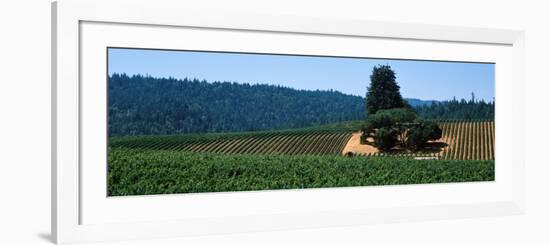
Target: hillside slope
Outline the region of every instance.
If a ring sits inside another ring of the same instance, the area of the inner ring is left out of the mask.
[[[336,91],[310,91],[270,85],[255,85],[225,82],[210,82],[186,79],[181,80],[169,78],[157,78],[141,76],[130,76],[115,74],[109,77],[109,135],[113,136],[122,135],[146,135],[227,132],[253,131],[307,127],[328,124],[343,121],[363,119],[364,115],[364,101],[362,97],[349,95]]]

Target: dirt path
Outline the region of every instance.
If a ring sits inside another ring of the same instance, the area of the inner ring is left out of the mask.
[[[361,133],[359,132],[355,132],[357,133],[353,133],[351,138],[350,139],[347,143],[342,152],[342,155],[346,155],[350,152],[354,154],[355,155],[365,155],[379,152],[378,149],[370,145],[362,144],[360,144],[360,139]]]

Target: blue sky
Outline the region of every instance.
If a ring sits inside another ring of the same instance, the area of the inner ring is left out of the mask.
[[[415,98],[427,100],[449,100],[454,96],[458,99],[464,98],[469,99],[474,91],[476,98],[492,101],[494,97],[494,64],[451,62],[404,60],[299,56],[203,52],[156,50],[108,48],[109,74],[118,73],[149,75],[155,77],[196,78],[210,81],[226,81],[255,84],[276,84],[299,89],[316,90],[337,90],[347,94],[365,96],[366,88],[370,82],[369,77],[374,66],[379,64],[390,65],[396,73],[398,83],[401,87],[401,94],[407,98]]]

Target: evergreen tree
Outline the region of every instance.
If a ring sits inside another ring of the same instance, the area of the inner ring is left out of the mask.
[[[441,137],[442,131],[436,123],[422,120],[415,111],[402,97],[399,91],[400,88],[396,81],[395,72],[387,65],[374,66],[370,85],[367,89],[366,108],[368,116],[365,124],[362,129],[361,142],[365,144],[369,142],[368,138],[372,138],[374,146],[383,151],[389,150],[396,146],[415,151],[422,147],[430,140],[435,140]]]
[[[366,106],[367,114],[371,115],[376,113],[378,110],[404,107],[407,105],[404,101],[399,91],[400,88],[396,81],[395,73],[389,65],[379,65],[374,67],[370,79],[371,80],[370,84],[367,88],[366,101]]]

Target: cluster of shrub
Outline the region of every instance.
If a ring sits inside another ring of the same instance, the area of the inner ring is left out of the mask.
[[[385,151],[397,147],[414,151],[418,150],[424,146],[428,141],[440,139],[442,135],[442,131],[436,122],[425,120],[418,116],[416,112],[402,97],[399,91],[400,87],[395,80],[395,74],[391,67],[386,65],[374,67],[370,77],[371,82],[367,92],[366,101],[366,108],[368,115],[365,123],[362,129],[361,143],[366,144],[372,144],[380,150]],[[368,140],[373,138],[373,143]]]
[[[363,133],[361,137],[362,144],[368,143],[368,138],[371,137],[375,140],[371,143],[380,150],[389,150],[397,146],[415,151],[423,147],[429,141],[441,138],[442,132],[437,123],[423,119],[417,116],[414,110],[409,108],[394,108],[390,109],[380,110],[373,115],[369,116],[362,130]]]

